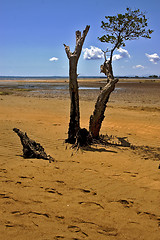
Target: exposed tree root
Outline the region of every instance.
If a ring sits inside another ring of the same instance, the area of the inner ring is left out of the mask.
[[[76,136],[75,142],[72,147],[73,148],[77,148],[77,150],[80,148],[87,147],[85,146],[90,146],[92,144],[92,140],[93,140],[88,130],[84,128],[81,129],[80,128]]]
[[[100,135],[99,138],[93,138],[85,128],[79,131],[76,138],[76,142],[72,145],[72,148],[75,149],[75,147],[77,151],[80,149],[86,151],[84,150],[91,151],[89,150],[93,151],[92,145],[93,147],[98,147],[103,146],[106,148],[110,146],[112,147],[121,149],[121,147],[122,147],[124,151],[124,148],[132,150],[134,153],[140,155],[143,159],[148,160],[159,161],[160,159],[160,148],[158,148],[147,146],[136,146],[132,144],[128,141],[127,137],[121,137],[110,135],[112,136],[106,135]],[[160,164],[158,168],[160,169]]]

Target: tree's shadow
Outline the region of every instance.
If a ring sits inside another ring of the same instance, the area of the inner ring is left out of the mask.
[[[85,151],[88,152],[86,151],[99,152],[104,152],[117,153],[117,151],[108,150],[105,148],[100,148],[89,146],[85,147],[82,148],[82,149],[85,153]]]
[[[128,141],[127,137],[119,137],[111,135],[112,136],[104,135],[100,135],[98,139],[92,139],[92,141],[87,142],[86,140],[86,146],[85,144],[82,146],[76,145],[78,144],[73,145],[73,148],[77,148],[77,151],[79,148],[84,152],[90,151],[95,152],[104,152],[117,153],[117,151],[113,150],[109,150],[106,148],[111,147],[117,148],[117,149],[122,147],[129,148],[132,146],[130,142]]]
[[[98,138],[100,139],[93,140],[92,144],[85,148],[84,146],[83,150],[85,151],[102,152],[106,152],[117,153],[117,152],[112,150],[108,150],[107,147],[112,147],[116,149],[123,149],[123,151],[126,147],[126,150],[129,149],[133,151],[137,154],[141,156],[143,159],[147,160],[149,159],[155,161],[159,161],[160,159],[160,148],[158,147],[144,146],[136,146],[130,143],[127,137],[119,137],[111,135],[110,136],[106,135],[102,135]],[[159,167],[160,169],[160,164]]]
[[[110,136],[108,135],[101,135],[98,140],[100,144],[107,146],[119,147],[123,147],[130,148],[132,145],[129,141],[127,137],[119,137],[111,135]]]

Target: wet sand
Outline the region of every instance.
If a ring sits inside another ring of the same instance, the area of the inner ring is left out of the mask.
[[[158,240],[160,233],[160,171],[159,167],[160,141],[159,135],[160,129],[160,103],[159,98],[160,84],[156,82],[141,82],[130,83],[120,82],[117,86],[117,90],[112,93],[101,131],[103,135],[110,134],[110,142],[107,146],[101,145],[96,145],[77,152],[64,142],[67,135],[69,116],[69,109],[70,103],[68,90],[53,91],[45,90],[44,92],[38,91],[17,90],[17,87],[1,87],[0,102],[0,202],[1,206],[0,231],[0,239],[8,240],[13,239],[19,240],[38,239],[42,240],[61,239],[73,240],[78,239],[101,240],[114,239],[118,240],[131,239]],[[22,159],[22,148],[19,137],[11,130],[15,127],[27,132],[28,136],[43,145],[45,151],[57,160],[53,163],[39,159]],[[93,111],[96,97],[102,83],[95,81],[89,82],[80,82],[80,86],[99,87],[94,90],[80,90],[81,127],[88,128],[89,118]],[[127,147],[123,143],[126,138],[131,145]]]

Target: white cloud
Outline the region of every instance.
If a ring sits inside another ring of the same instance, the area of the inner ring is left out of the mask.
[[[101,49],[97,47],[91,46],[90,49],[88,48],[83,49],[84,54],[83,57],[86,60],[91,60],[102,59],[104,58],[104,54],[102,50]],[[113,57],[113,61],[122,59],[123,58],[130,58],[130,55],[127,50],[120,48],[116,50],[120,53],[118,54],[114,54]]]
[[[118,53],[119,51],[121,55],[123,58],[130,58],[130,55],[127,50],[121,48],[117,49]]]
[[[57,61],[59,59],[55,57],[53,57],[48,60],[50,61]]]
[[[121,54],[117,54],[113,55],[113,61],[122,59],[123,58],[130,58],[130,55],[127,50],[120,48],[116,50]]]
[[[144,69],[144,66],[140,65],[137,65],[132,67],[135,69]]]
[[[146,53],[145,55],[148,57],[149,61],[154,62],[152,63],[157,64],[158,61],[160,61],[160,58],[157,53],[152,54],[150,55]]]
[[[85,60],[93,60],[102,59],[104,58],[104,54],[102,50],[97,47],[91,46],[90,49],[88,48],[83,49],[84,54],[83,57]]]
[[[113,55],[113,61],[122,59],[123,58],[120,54],[117,54]]]

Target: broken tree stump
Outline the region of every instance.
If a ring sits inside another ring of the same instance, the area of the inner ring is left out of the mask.
[[[13,129],[13,130],[20,138],[23,148],[23,157],[26,158],[35,158],[49,160],[49,162],[51,162],[55,160],[55,159],[51,157],[52,156],[46,154],[43,147],[38,143],[33,140],[32,140],[28,137],[26,133],[24,133],[20,130],[16,128]]]
[[[77,71],[77,67],[79,58],[81,54],[82,49],[85,39],[90,28],[90,27],[88,24],[82,34],[81,33],[78,29],[78,31],[76,31],[76,44],[74,52],[71,52],[70,47],[64,44],[66,54],[69,60],[69,89],[71,102],[70,113],[70,120],[68,132],[68,139],[66,139],[66,142],[73,144],[76,140],[76,136],[78,132],[80,129],[80,119],[79,100],[79,95],[78,86],[77,75],[78,77]]]

